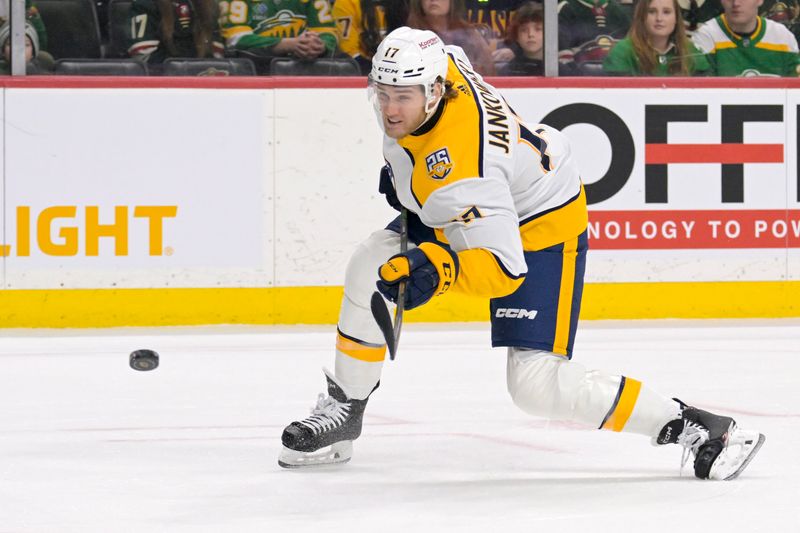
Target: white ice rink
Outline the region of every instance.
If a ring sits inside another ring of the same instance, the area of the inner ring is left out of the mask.
[[[680,447],[655,448],[642,436],[609,433],[527,417],[513,406],[505,390],[505,353],[490,348],[487,326],[438,327],[406,325],[396,362],[386,362],[381,387],[368,403],[364,431],[350,464],[319,471],[284,471],[276,465],[281,430],[289,421],[305,417],[325,383],[320,367],[331,365],[335,328],[188,328],[145,330],[0,332],[0,532],[283,532],[494,531],[766,532],[800,532],[800,321],[582,323],[574,358],[590,367],[626,374],[696,406],[732,414],[741,426],[758,429],[768,437],[760,453],[740,478],[730,482],[695,481],[688,466],[679,478]],[[128,368],[128,352],[144,346],[161,352],[161,367],[149,373]]]

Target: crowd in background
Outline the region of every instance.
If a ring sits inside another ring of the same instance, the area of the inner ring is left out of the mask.
[[[302,64],[343,60],[354,66],[355,73],[366,74],[378,44],[386,33],[402,25],[435,31],[445,43],[461,46],[477,71],[485,76],[535,76],[544,74],[544,9],[538,0],[37,0],[26,0],[25,55],[29,73],[50,73],[61,58],[55,52],[57,43],[48,42],[48,29],[64,23],[64,18],[41,16],[68,2],[89,2],[101,44],[100,52],[85,57],[138,60],[157,73],[160,65],[172,58],[246,58],[258,66],[258,74],[270,74],[276,57]],[[797,36],[800,31],[800,0],[561,0],[558,4],[558,69],[560,75],[693,76],[798,76],[799,63]],[[0,73],[10,72],[8,6],[0,6],[0,46],[3,50]],[[82,32],[69,37],[80,40]]]

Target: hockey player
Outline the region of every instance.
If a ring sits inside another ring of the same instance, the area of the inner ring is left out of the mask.
[[[738,476],[765,440],[758,432],[741,430],[731,418],[712,414],[659,394],[634,378],[588,370],[571,358],[581,300],[587,244],[587,210],[585,193],[566,137],[557,130],[542,124],[528,124],[515,115],[498,91],[477,75],[459,49],[445,46],[435,33],[401,27],[388,35],[375,53],[370,81],[371,97],[384,132],[383,152],[387,163],[383,191],[390,181],[400,203],[409,211],[409,251],[397,255],[401,240],[393,225],[372,235],[358,247],[347,267],[333,373],[327,371],[328,397],[322,395],[310,417],[287,426],[282,435],[281,467],[299,467],[345,462],[352,456],[352,441],[361,434],[362,417],[369,397],[378,386],[386,348],[370,310],[370,297],[376,286],[391,301],[397,300],[399,282],[406,281],[405,306],[411,310],[450,290],[491,298],[492,345],[507,347],[507,386],[514,403],[530,415],[588,424],[605,430],[639,433],[659,444],[677,443],[693,453],[695,476],[705,479],[729,479]],[[518,319],[524,309],[527,319]]]

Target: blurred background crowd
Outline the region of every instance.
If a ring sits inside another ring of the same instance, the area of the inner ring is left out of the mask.
[[[180,75],[365,75],[379,42],[387,32],[403,25],[435,31],[446,43],[462,46],[477,72],[485,76],[539,76],[544,74],[544,5],[538,0],[26,0],[25,51],[27,74]],[[557,5],[558,75],[566,76],[797,76],[799,63],[797,36],[800,29],[800,0],[560,0]],[[3,50],[0,73],[10,73],[9,0],[0,0],[0,44]]]

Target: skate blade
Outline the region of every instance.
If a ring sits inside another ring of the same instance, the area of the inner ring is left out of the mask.
[[[732,436],[726,448],[715,462],[709,475],[709,479],[726,480],[731,480],[737,478],[749,464],[758,452],[765,441],[765,435],[752,431],[745,431],[737,430]],[[735,456],[730,454],[735,452]]]
[[[316,468],[347,463],[351,459],[353,450],[352,441],[342,441],[332,445],[326,449],[313,452],[301,452],[290,449],[284,446],[278,459],[278,463],[282,468],[291,469]]]

